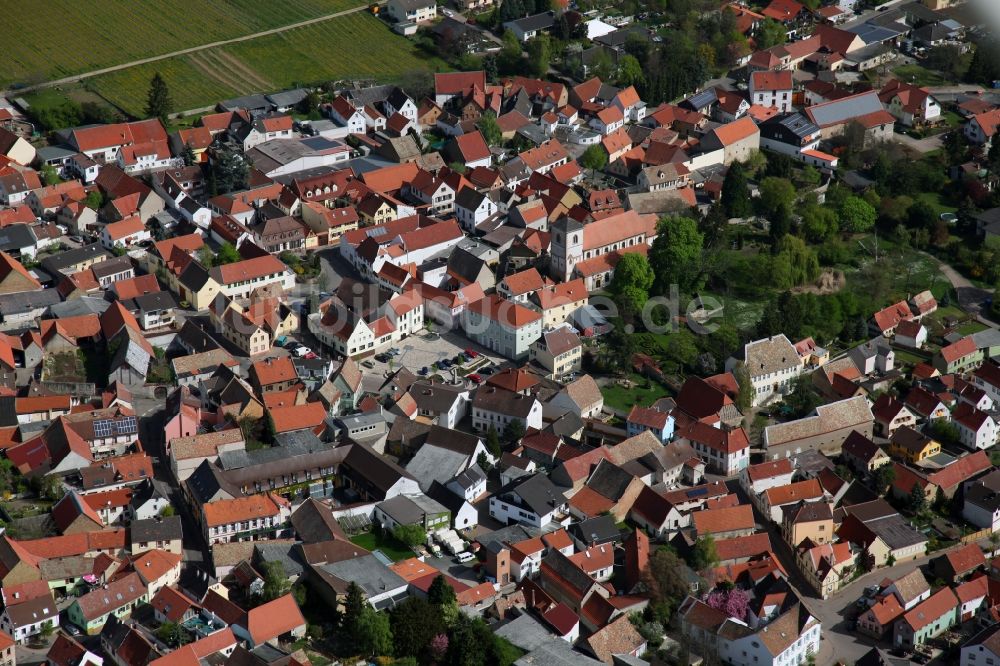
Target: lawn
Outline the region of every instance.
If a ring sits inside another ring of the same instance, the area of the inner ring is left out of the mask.
[[[88,86],[130,115],[142,115],[150,78],[159,71],[169,86],[176,111],[206,108],[222,99],[255,92],[264,92],[325,81],[370,79],[382,82],[393,82],[412,71],[438,71],[447,67],[444,61],[426,55],[411,41],[392,32],[384,22],[365,11],[223,47],[215,48],[126,69],[90,79]]]
[[[962,335],[969,335],[983,331],[988,329],[989,327],[978,321],[973,320],[962,325],[957,328],[957,332]]]
[[[368,532],[351,538],[350,541],[355,544],[370,551],[379,550],[390,559],[394,561],[398,561],[414,557],[415,553],[402,543],[393,537],[389,536],[378,535],[373,532]]]
[[[629,387],[622,386],[618,384],[611,384],[600,387],[606,406],[626,412],[630,411],[632,405],[648,406],[658,399],[669,395],[669,389],[655,380],[648,379],[635,373],[630,373],[629,378],[633,384]]]
[[[918,352],[907,350],[903,350],[896,348],[894,350],[896,362],[914,365],[930,361],[930,355],[922,355]]]
[[[943,76],[939,73],[916,64],[909,64],[897,67],[893,70],[893,74],[902,81],[919,86],[927,86],[942,85],[946,82]]]
[[[5,34],[18,36],[4,41],[4,62],[0,69],[0,87],[31,84],[82,73],[118,64],[295,23],[364,4],[355,0],[291,0],[263,3],[256,0],[219,0],[209,3],[198,0],[173,0],[169,2],[136,2],[132,0],[96,0],[89,2],[74,0],[46,0],[43,11],[30,11],[26,8],[5,12]]]

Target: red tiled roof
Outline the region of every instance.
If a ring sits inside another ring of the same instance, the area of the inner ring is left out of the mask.
[[[698,536],[701,536],[743,529],[754,529],[755,523],[752,507],[748,505],[741,505],[736,507],[699,511],[693,514],[692,523]]]
[[[269,413],[274,423],[275,431],[279,433],[287,432],[309,428],[311,429],[321,427],[327,415],[325,408],[320,402],[310,402],[300,405],[271,408]]]
[[[502,299],[495,294],[491,294],[476,302],[469,304],[468,309],[492,320],[512,328],[518,329],[541,319],[541,314],[515,302]]]

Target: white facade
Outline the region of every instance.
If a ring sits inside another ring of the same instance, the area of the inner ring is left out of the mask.
[[[506,501],[494,495],[489,501],[490,516],[504,524],[512,521],[541,528],[553,522],[557,514],[565,513],[566,507],[565,503],[559,505],[544,514],[540,515],[534,512],[530,508]]]
[[[978,430],[974,430],[963,423],[959,420],[952,420],[958,429],[960,437],[960,443],[967,448],[975,451],[989,448],[995,445],[997,442],[998,431],[997,424],[991,416],[986,416]]]
[[[458,204],[455,205],[455,213],[458,220],[464,230],[471,232],[480,224],[497,212],[497,205],[488,197],[483,197],[476,208],[473,210],[462,206]]]
[[[523,421],[526,428],[534,428],[540,430],[543,426],[543,406],[536,398],[530,398],[533,402],[527,417],[523,418],[500,413],[477,407],[473,408],[472,422],[474,430],[487,431],[491,425],[500,433],[512,421],[516,419]]]

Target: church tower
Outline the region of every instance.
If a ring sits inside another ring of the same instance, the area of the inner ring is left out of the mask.
[[[570,280],[576,264],[582,260],[584,243],[584,225],[566,216],[564,216],[552,224],[551,230],[552,234],[551,241],[550,264],[549,272],[554,279],[563,282]]]

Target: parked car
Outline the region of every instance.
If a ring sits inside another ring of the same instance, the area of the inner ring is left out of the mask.
[[[487,376],[493,374],[496,370],[494,366],[487,365],[481,368],[477,371],[479,375]]]
[[[423,366],[418,372],[419,375],[424,376],[428,375],[429,373],[429,369],[427,366]]]
[[[374,358],[378,361],[382,363],[386,363],[392,358],[390,354],[386,353],[379,353]]]
[[[470,348],[464,349],[464,353],[471,358],[477,358],[480,354]]]
[[[291,340],[284,343],[283,347],[287,350],[292,351],[301,346],[301,343],[294,340]]]
[[[293,354],[298,357],[304,357],[308,354],[313,352],[311,349],[305,346],[298,346],[293,350]]]
[[[369,369],[373,369],[375,367],[374,363],[370,360],[365,360],[360,364],[364,367]]]
[[[314,360],[320,357],[315,353],[311,351],[305,355],[304,358],[310,360]]]
[[[475,372],[468,376],[468,380],[476,384],[483,384],[483,379],[482,375],[480,375]]]

